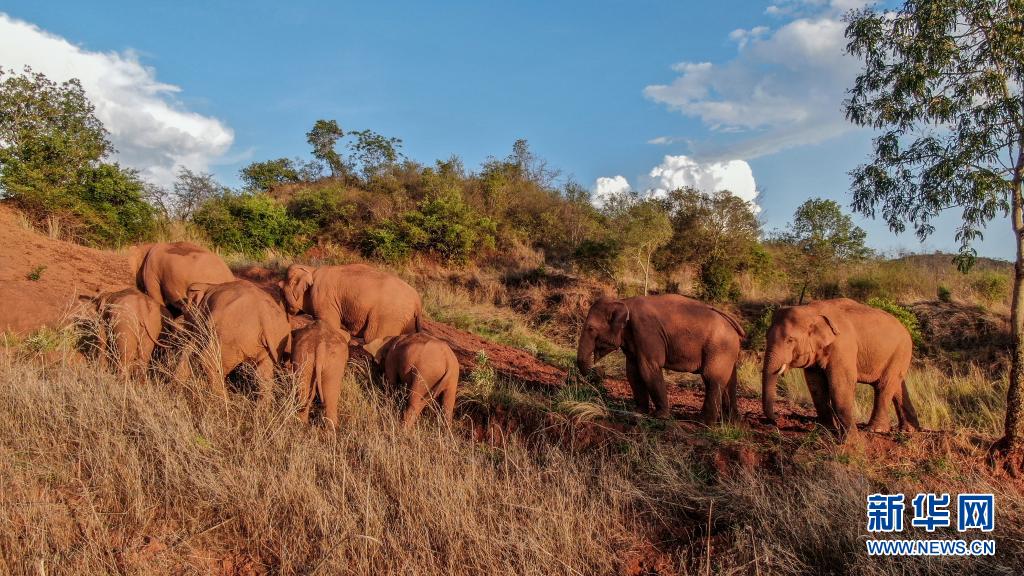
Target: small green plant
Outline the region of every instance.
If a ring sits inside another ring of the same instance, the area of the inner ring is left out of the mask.
[[[952,292],[947,286],[943,285],[939,285],[937,289],[937,297],[940,302],[948,303],[952,301]]]
[[[887,298],[875,297],[867,301],[868,305],[885,311],[894,316],[906,327],[911,336],[915,346],[920,346],[923,342],[919,321],[912,311],[902,306]]]
[[[759,350],[764,349],[766,342],[766,334],[771,325],[776,308],[774,304],[766,306],[762,313],[751,325],[748,330],[748,341],[750,349]]]
[[[1009,277],[1005,274],[993,271],[989,271],[981,274],[971,282],[974,290],[985,303],[988,306],[1003,300],[1009,292]]]
[[[45,265],[41,265],[34,268],[31,272],[27,274],[26,278],[31,281],[39,281],[47,267]]]
[[[491,364],[489,357],[484,350],[479,350],[476,354],[474,360],[475,366],[469,374],[467,385],[463,388],[466,394],[480,401],[485,401],[492,397],[495,391],[497,380],[497,375],[495,370]]]

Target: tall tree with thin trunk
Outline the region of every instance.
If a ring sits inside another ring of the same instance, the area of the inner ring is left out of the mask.
[[[972,246],[992,219],[1009,215],[1017,251],[1011,309],[1012,353],[1004,437],[993,446],[992,456],[1014,475],[1020,473],[1024,456],[1024,208],[1024,93],[1024,0],[907,0],[899,10],[883,12],[866,9],[851,12],[847,18],[848,51],[860,59],[863,67],[845,104],[848,120],[882,131],[874,140],[873,159],[851,172],[854,209],[873,217],[879,211],[893,231],[903,231],[909,222],[922,240],[934,231],[933,219],[945,210],[959,210],[962,220],[956,231],[962,269],[969,266],[977,253]]]

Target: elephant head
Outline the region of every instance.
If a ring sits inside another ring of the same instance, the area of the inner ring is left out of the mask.
[[[306,299],[309,289],[313,284],[313,277],[314,267],[303,265],[294,264],[288,267],[285,279],[278,284],[284,296],[286,311],[293,316],[300,313],[306,308]]]
[[[629,321],[630,315],[629,309],[622,300],[607,298],[601,298],[591,306],[579,339],[577,355],[577,367],[583,375],[589,374],[595,363],[608,354],[621,347],[625,328]]]
[[[803,368],[813,365],[821,355],[822,351],[834,342],[839,333],[836,321],[817,310],[802,306],[781,308],[775,312],[771,326],[766,334],[766,349],[764,359],[762,377],[762,398],[764,415],[769,421],[774,421],[774,403],[778,379],[790,368]]]

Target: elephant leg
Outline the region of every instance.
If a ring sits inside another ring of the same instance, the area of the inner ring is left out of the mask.
[[[735,396],[736,378],[735,365],[720,358],[712,358],[706,363],[701,375],[705,385],[705,395],[702,410],[702,417],[705,424],[710,426],[719,422],[724,414],[732,422],[737,411]]]
[[[841,366],[828,370],[828,386],[832,407],[838,422],[837,432],[841,440],[857,433],[855,413],[855,388],[857,381],[856,372]]]
[[[723,409],[726,421],[733,423],[737,423],[741,421],[741,417],[738,405],[738,375],[735,363],[732,368],[729,380],[723,395]]]
[[[313,381],[313,376],[314,368],[309,361],[304,361],[297,365],[295,370],[296,388],[296,399],[300,406],[299,419],[304,423],[308,423],[313,400],[315,383]]]
[[[332,429],[336,429],[338,425],[338,407],[342,382],[342,378],[332,375],[330,382],[319,383],[322,396],[321,400],[324,407],[324,417],[328,424]]]
[[[255,374],[259,391],[259,405],[264,406],[269,404],[273,395],[274,371],[274,364],[269,355],[263,354],[257,361],[255,365]],[[308,401],[311,403],[312,399],[312,392]]]
[[[899,429],[903,432],[914,432],[921,429],[917,414],[909,395],[905,380],[901,380],[899,389],[893,394],[893,403],[899,422]]]
[[[804,370],[804,375],[817,415],[819,424],[830,429],[835,429],[836,425],[836,420],[829,393],[829,387],[828,380],[823,370],[817,367],[809,367]]]
[[[661,367],[650,362],[640,362],[639,367],[639,374],[653,402],[654,413],[654,417],[662,419],[671,419],[671,415],[666,385],[663,372]]]
[[[648,414],[650,411],[650,396],[646,385],[640,375],[639,368],[634,360],[627,358],[627,379],[631,388],[636,409],[640,414]]]
[[[446,386],[443,392],[443,415],[447,422],[452,422],[457,398],[457,378],[456,381]]]
[[[871,415],[867,424],[867,427],[870,431],[878,433],[886,433],[890,431],[891,427],[890,416],[888,410],[889,403],[896,402],[894,386],[899,386],[899,384],[884,380],[878,383],[874,388],[875,393],[873,406]]]
[[[425,381],[414,372],[410,372],[406,378],[409,392],[408,403],[407,407],[402,416],[402,426],[407,429],[411,428],[418,419],[428,400],[428,389]]]

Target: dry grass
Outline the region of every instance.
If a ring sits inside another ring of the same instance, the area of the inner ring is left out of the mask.
[[[595,425],[607,417],[593,390],[570,390],[532,405],[570,413],[566,426],[581,434],[603,429],[607,439],[583,450],[539,429],[490,436],[490,442],[476,442],[466,408],[451,430],[428,418],[412,433],[401,432],[393,399],[351,368],[343,396],[341,431],[337,434],[299,424],[288,377],[281,375],[275,400],[265,408],[234,394],[226,406],[200,384],[149,379],[127,383],[78,360],[62,335],[8,342],[0,356],[0,572],[15,574],[205,573],[356,574],[633,574],[648,568],[687,574],[891,574],[957,574],[1010,570],[1013,554],[1021,554],[1021,497],[976,471],[979,450],[963,434],[944,441],[916,436],[896,475],[890,463],[863,452],[836,449],[829,441],[813,436],[765,441],[749,434],[685,434],[642,426],[628,432],[615,432]],[[864,496],[879,489],[992,490],[999,494],[996,559],[889,562],[868,558],[863,550]],[[717,445],[738,443],[786,455],[780,470],[716,472]],[[467,376],[490,391],[474,400],[478,409],[496,396],[516,398],[484,371]]]

